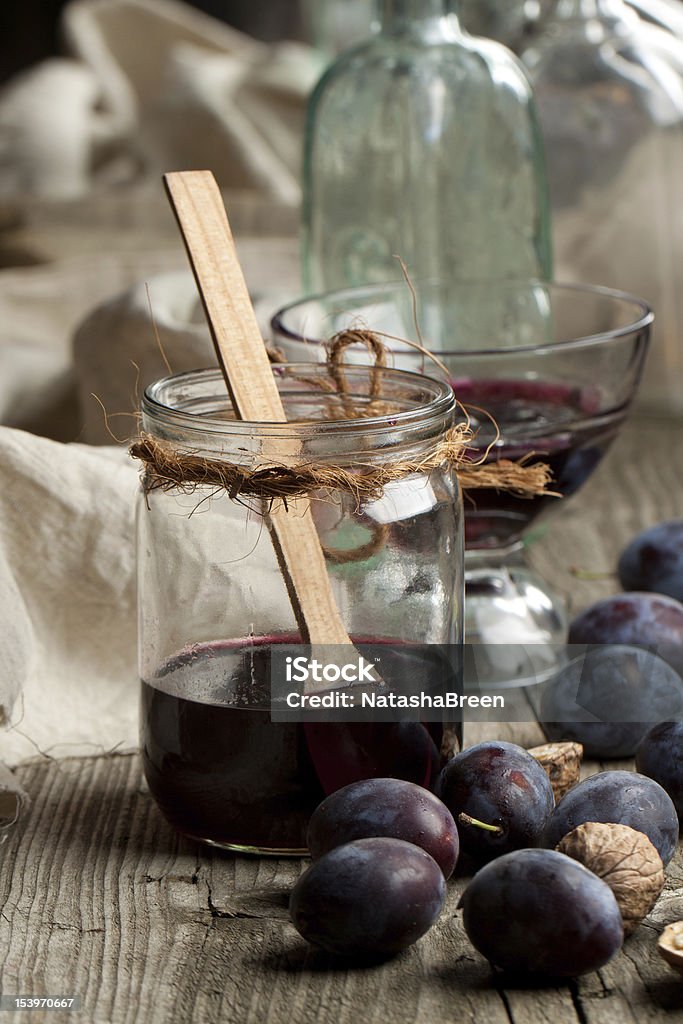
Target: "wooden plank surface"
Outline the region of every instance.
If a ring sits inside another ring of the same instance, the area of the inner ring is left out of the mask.
[[[102,1024],[187,1022],[245,1024],[349,1024],[353,1022],[531,1024],[616,1024],[683,1020],[683,981],[658,958],[655,939],[665,923],[683,917],[683,859],[679,853],[668,870],[667,887],[655,910],[625,945],[623,952],[602,970],[559,988],[505,987],[467,942],[456,907],[465,879],[451,882],[447,906],[436,927],[414,947],[386,965],[351,969],[307,948],[287,921],[287,893],[306,862],[236,857],[197,847],[177,837],[162,819],[145,789],[136,754],[57,762],[37,759],[17,769],[21,781],[33,798],[33,809],[0,850],[0,992],[7,994],[75,994],[83,999],[82,1013],[0,1013],[0,1020],[92,1021]],[[561,511],[532,550],[533,560],[578,607],[617,588],[614,581],[576,581],[569,569],[610,570],[623,542],[645,524],[683,515],[683,425],[641,421],[629,425],[604,467],[575,502]],[[532,723],[469,727],[467,743],[496,733],[529,745],[540,741],[540,730]]]

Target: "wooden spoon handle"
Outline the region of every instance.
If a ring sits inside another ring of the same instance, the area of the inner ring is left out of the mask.
[[[240,419],[256,422],[286,422],[286,416],[240,265],[221,194],[211,171],[166,173],[164,183],[184,240],[218,356],[235,410]],[[279,564],[303,641],[312,644],[347,644],[351,642],[342,621],[330,583],[323,553],[307,499],[297,499],[287,511],[280,505],[271,511],[267,520]]]

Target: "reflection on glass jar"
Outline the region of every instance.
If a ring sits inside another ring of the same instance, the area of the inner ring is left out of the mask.
[[[264,517],[263,501],[206,484],[188,489],[155,489],[141,496],[138,520],[140,643],[142,691],[141,740],[144,769],[153,796],[169,820],[186,835],[224,847],[273,853],[302,851],[309,814],[327,793],[357,779],[375,776],[401,777],[428,786],[458,735],[438,721],[272,722],[270,671],[273,646],[301,641]],[[362,366],[347,369],[344,403],[321,388],[330,381],[326,366],[274,367],[289,423],[257,424],[235,421],[220,371],[205,370],[161,380],[147,389],[143,404],[143,431],[166,443],[249,469],[261,464],[343,466],[356,472],[415,458],[431,450],[453,423],[455,406],[451,389],[441,382],[396,371],[380,371],[382,404],[374,407],[369,385],[375,371]],[[379,497],[359,502],[349,493],[329,490],[311,495],[311,509],[327,559],[328,576],[347,631],[356,643],[388,644],[399,673],[430,665],[438,644],[458,650],[462,637],[463,548],[461,496],[453,470],[447,466],[390,482]],[[352,405],[358,418],[346,418]]]

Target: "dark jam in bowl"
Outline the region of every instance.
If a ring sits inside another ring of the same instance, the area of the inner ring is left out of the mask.
[[[369,777],[399,777],[430,788],[444,760],[459,741],[459,732],[449,725],[446,737],[442,723],[409,720],[398,722],[272,722],[270,704],[270,665],[273,640],[258,637],[248,641],[196,645],[167,662],[151,681],[142,681],[141,708],[141,745],[144,772],[152,794],[167,819],[181,832],[193,838],[228,848],[273,853],[305,852],[306,831],[311,812],[326,795],[347,784]],[[413,673],[419,659],[422,668],[434,658],[429,645],[390,644],[393,651],[401,651],[395,661],[400,672]]]
[[[594,386],[578,387],[567,384],[531,380],[462,378],[451,380],[457,399],[468,408],[476,435],[475,449],[482,454],[494,442],[486,461],[530,459],[547,463],[552,473],[552,489],[567,497],[576,492],[593,472],[617,434],[626,412],[624,407],[606,412],[601,410],[600,396]],[[465,505],[465,537],[468,550],[502,547],[517,543],[540,513],[558,503],[555,497],[521,498],[493,489],[483,488],[469,493]],[[499,428],[500,436],[497,442],[491,416]]]

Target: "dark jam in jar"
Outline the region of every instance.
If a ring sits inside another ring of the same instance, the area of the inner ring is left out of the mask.
[[[369,777],[399,777],[430,788],[445,758],[457,750],[460,728],[432,721],[272,722],[270,702],[270,667],[273,639],[251,637],[248,643],[222,641],[194,646],[165,664],[152,680],[142,682],[141,711],[141,744],[144,772],[153,796],[169,821],[181,832],[193,838],[231,849],[277,853],[305,852],[307,824],[313,810],[326,795],[347,784]],[[429,645],[391,644],[392,673],[414,675],[417,665],[423,673],[437,657]]]

